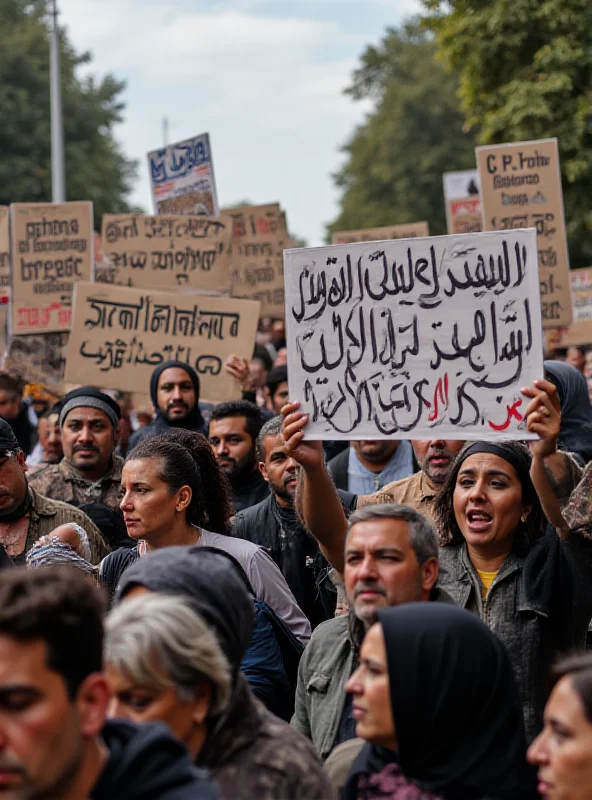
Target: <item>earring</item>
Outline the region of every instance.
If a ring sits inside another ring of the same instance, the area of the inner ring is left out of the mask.
[[[526,514],[521,517],[521,522],[524,523],[526,522],[528,518],[528,514]]]

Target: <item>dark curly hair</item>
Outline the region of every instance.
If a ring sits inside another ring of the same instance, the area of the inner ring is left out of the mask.
[[[515,468],[522,487],[522,502],[533,507],[526,521],[520,524],[514,535],[512,550],[523,558],[530,550],[535,541],[544,534],[547,522],[538,496],[530,478],[531,455],[527,447],[519,442],[505,442],[500,443],[513,459]],[[459,453],[436,499],[435,504],[438,537],[441,545],[446,546],[463,543],[464,538],[457,522],[454,510],[453,499],[459,471],[467,456],[467,452],[476,442],[469,442]]]

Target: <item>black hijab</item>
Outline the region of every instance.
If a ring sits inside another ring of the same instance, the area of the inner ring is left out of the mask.
[[[184,362],[176,360],[165,361],[153,370],[150,381],[150,394],[153,405],[157,412],[161,417],[165,418],[165,414],[159,409],[157,395],[159,378],[166,369],[173,368],[181,369],[186,372],[192,383],[195,392],[196,400],[195,407],[191,410],[187,416],[178,422],[178,427],[194,430],[202,430],[204,426],[204,422],[199,405],[200,389],[200,379],[196,372],[191,366]],[[171,423],[166,417],[168,425],[175,426],[175,422]]]
[[[557,361],[544,361],[545,371],[551,381],[557,388],[561,409],[561,423],[558,444],[561,449],[577,454],[585,464],[592,460],[592,410],[587,383],[583,375],[573,367],[563,362]]]
[[[173,546],[160,549],[140,558],[123,573],[116,599],[116,603],[134,586],[144,586],[150,591],[186,597],[196,611],[214,631],[220,645],[228,659],[231,669],[236,680],[244,654],[250,642],[254,618],[254,606],[243,577],[239,572],[235,560],[223,551],[199,546]]]
[[[414,603],[378,611],[378,617],[385,639],[392,710],[398,744],[398,761],[404,775],[424,789],[450,800],[472,800],[485,797],[495,800],[528,797],[533,785],[532,774],[525,761],[527,745],[518,688],[508,654],[499,639],[477,617],[466,610],[439,603]]]

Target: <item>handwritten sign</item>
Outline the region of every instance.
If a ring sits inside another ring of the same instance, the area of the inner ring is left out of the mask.
[[[404,224],[337,232],[333,233],[332,244],[348,244],[358,242],[377,241],[381,240],[415,238],[429,236],[429,229],[427,221],[414,223]]]
[[[64,378],[66,362],[66,350],[70,333],[52,333],[10,337],[1,369],[21,378],[26,383],[39,383],[59,393],[64,391]]]
[[[529,439],[523,417],[526,402],[519,389],[543,375],[540,311],[535,230],[450,236],[285,251],[286,313],[290,394],[311,417],[305,434],[312,439],[444,438],[448,439]]]
[[[233,230],[232,261],[232,296],[252,299],[261,303],[261,314],[265,316],[283,317],[285,303],[284,296],[283,251],[288,245],[289,238],[285,215],[281,210],[279,204],[243,207],[224,211],[232,216],[234,225]]]
[[[111,264],[114,271],[114,283],[131,287],[165,289],[181,288],[226,293],[230,292],[230,248],[233,220],[229,217],[212,217],[181,215],[171,216],[160,215],[154,216],[144,215],[106,214],[102,222],[102,245],[105,256]]]
[[[206,133],[190,139],[148,153],[149,171],[151,180],[154,208],[156,213],[173,215],[182,214],[217,216],[219,212],[209,137]]]
[[[11,266],[10,243],[9,222],[9,206],[0,206],[0,295],[7,295],[11,282],[10,278]]]
[[[482,231],[481,206],[479,188],[479,175],[477,170],[466,170],[464,171],[448,172],[443,174],[443,182],[447,224],[447,230],[449,234],[471,233]]]
[[[223,370],[224,360],[231,354],[250,359],[253,351],[260,304],[250,301],[194,294],[169,293],[97,284],[82,283],[77,286],[73,326],[67,354],[66,383],[87,383],[127,391],[141,391],[149,386],[150,377],[155,367],[166,360],[175,359],[186,362],[195,368],[201,380],[201,398],[213,402],[240,397],[240,391],[234,379]]]
[[[530,227],[536,228],[538,240],[538,254],[543,327],[547,328],[568,326],[572,321],[572,309],[569,278],[569,265],[557,138],[476,148],[477,163],[480,175],[483,223],[484,230],[507,230]]]
[[[581,346],[592,345],[592,269],[570,270],[570,280],[573,310],[573,321],[571,325],[565,328],[549,330],[547,334],[547,344],[550,349],[556,349],[568,347],[572,345]]]
[[[71,325],[73,289],[77,281],[91,281],[93,269],[93,225],[92,202],[69,202],[60,204],[12,204],[11,209],[12,253],[12,306],[11,329],[13,335],[68,331]]]

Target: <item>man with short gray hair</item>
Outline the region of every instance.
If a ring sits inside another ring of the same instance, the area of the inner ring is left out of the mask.
[[[314,632],[300,662],[295,713],[291,724],[311,740],[324,760],[338,744],[355,737],[355,721],[352,716],[351,695],[346,695],[345,684],[358,665],[359,649],[366,631],[375,621],[378,609],[411,602],[434,601],[453,602],[449,596],[435,587],[439,575],[438,544],[433,526],[423,515],[410,507],[397,504],[384,504],[365,508],[352,514],[349,521],[345,550],[344,583],[350,606],[350,614],[323,622]]]

